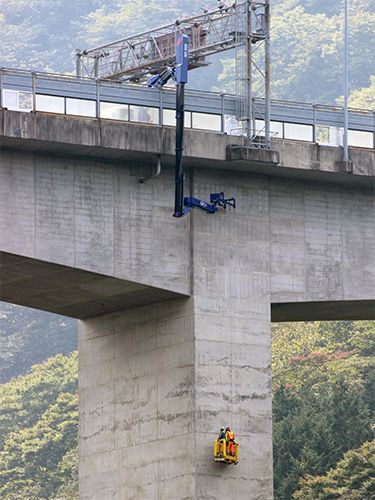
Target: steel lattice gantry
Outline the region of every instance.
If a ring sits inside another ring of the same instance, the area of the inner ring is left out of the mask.
[[[216,9],[211,11],[205,10],[200,14],[131,36],[94,48],[77,52],[77,76],[98,79],[108,79],[141,83],[146,81],[148,76],[160,73],[167,66],[173,66],[175,62],[175,44],[177,33],[183,33],[189,36],[189,69],[209,65],[208,56],[235,48],[235,62],[236,116],[250,143],[255,136],[259,137],[256,132],[254,105],[254,97],[262,97],[269,103],[270,96],[269,87],[269,26],[269,0],[237,1],[228,5],[220,3]],[[269,107],[266,103],[264,116],[266,145],[269,145]]]

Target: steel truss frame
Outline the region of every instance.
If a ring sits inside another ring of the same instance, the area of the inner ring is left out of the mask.
[[[151,75],[160,73],[167,66],[173,66],[175,62],[175,42],[177,33],[186,33],[189,38],[189,70],[208,65],[207,56],[235,49],[236,67],[236,116],[243,128],[248,146],[259,147],[270,147],[270,135],[269,111],[270,103],[270,76],[269,31],[270,23],[269,0],[237,0],[229,5],[222,2],[215,10],[209,11],[205,9],[203,13],[183,19],[91,49],[77,50],[76,61],[76,77],[88,77],[94,79],[124,81],[142,83]],[[259,141],[259,134],[256,130],[254,116],[254,97],[261,97],[265,98],[264,129],[265,141]],[[255,94],[253,85],[259,81],[259,93]],[[257,81],[255,74],[260,76]]]

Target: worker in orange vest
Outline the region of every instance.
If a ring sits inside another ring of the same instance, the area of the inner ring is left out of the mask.
[[[228,453],[233,456],[235,455],[235,437],[234,433],[229,426],[226,429],[226,438],[228,450]]]

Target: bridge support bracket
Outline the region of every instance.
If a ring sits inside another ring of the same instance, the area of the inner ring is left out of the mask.
[[[336,161],[335,164],[335,168],[337,172],[342,173],[353,173],[353,162],[349,160],[342,160],[340,161]]]
[[[227,147],[226,155],[228,161],[239,161],[239,160],[252,162],[262,164],[272,165],[274,166],[279,164],[280,159],[279,152],[275,150],[259,148],[253,148],[231,145]]]

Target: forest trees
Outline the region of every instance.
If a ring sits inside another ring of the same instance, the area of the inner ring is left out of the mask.
[[[351,92],[349,100],[349,105],[354,108],[359,108],[373,110],[375,109],[375,76],[370,76],[370,86],[354,90]]]
[[[273,409],[275,498],[279,500],[300,499],[333,499],[341,496],[313,496],[331,481],[329,470],[337,465],[339,471],[344,466],[337,463],[348,450],[357,448],[364,442],[374,438],[375,400],[375,326],[373,322],[351,322],[347,321],[286,324],[275,325],[273,329],[273,374],[274,386]],[[353,476],[346,466],[346,485],[354,478],[355,474],[368,474],[353,470]],[[372,497],[343,497],[366,500]],[[337,488],[345,487],[337,479]],[[365,480],[361,488],[370,487]],[[302,495],[308,491],[310,496]]]
[[[138,0],[130,2],[119,0],[32,0],[0,0],[0,66],[21,67],[29,69],[59,72],[74,72],[74,56],[76,48],[82,49],[154,27],[179,18],[201,12],[202,2],[198,0],[158,0]],[[272,98],[334,104],[343,92],[343,36],[342,1],[323,2],[316,0],[271,0],[272,12],[271,34],[272,52]],[[351,106],[373,107],[375,99],[375,89],[369,78],[374,77],[375,57],[375,13],[374,0],[352,0],[350,14],[350,74]],[[209,71],[205,68],[196,70],[191,74],[191,86],[200,88],[233,91],[234,73],[233,54],[215,56]],[[214,9],[218,3],[211,0],[207,6]]]
[[[39,365],[34,366],[29,374],[16,378],[5,384],[0,385],[0,497],[5,500],[47,500],[55,497],[59,491],[59,499],[72,498],[73,493],[77,491],[77,463],[78,405],[77,382],[77,355],[74,353],[68,356],[58,355]]]
[[[298,491],[294,494],[294,498],[298,500],[331,500],[335,499],[356,500],[370,500],[375,498],[375,439],[370,442],[365,442],[360,448],[348,451],[335,467],[330,470],[326,475],[320,476],[316,476],[306,475],[300,482]]]
[[[76,320],[54,314],[37,312],[28,308],[0,302],[0,383],[5,383],[8,379],[27,373],[32,365],[39,363],[58,353],[67,354],[77,349],[77,324]]]

